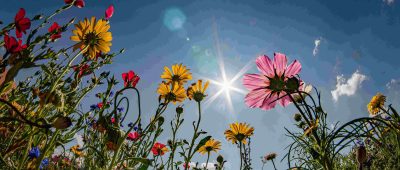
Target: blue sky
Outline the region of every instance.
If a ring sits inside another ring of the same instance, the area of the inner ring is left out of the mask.
[[[156,90],[164,66],[170,66],[175,63],[183,63],[189,67],[194,74],[194,78],[205,77],[220,81],[222,76],[220,71],[218,56],[223,58],[228,79],[233,77],[250,62],[247,73],[258,73],[254,62],[258,54],[265,54],[272,57],[274,52],[286,53],[290,62],[296,59],[304,66],[300,75],[304,81],[316,87],[322,92],[323,104],[331,122],[350,120],[357,117],[368,116],[366,105],[371,97],[378,91],[388,95],[388,101],[398,108],[400,89],[400,69],[398,69],[400,48],[400,15],[399,2],[395,0],[355,0],[319,1],[315,0],[291,1],[268,0],[240,1],[207,0],[201,1],[104,1],[86,0],[86,7],[81,9],[75,8],[64,13],[55,20],[61,23],[66,22],[72,17],[79,19],[92,16],[102,17],[107,6],[114,3],[115,13],[110,22],[113,35],[113,43],[112,50],[116,52],[125,47],[125,53],[117,57],[112,65],[106,66],[103,70],[110,70],[118,79],[123,71],[134,70],[142,77],[138,87],[142,91],[143,109],[147,120],[154,114],[157,98]],[[244,94],[231,92],[233,109],[229,109],[224,95],[217,98],[203,113],[202,129],[208,132],[222,142],[223,149],[220,153],[228,160],[229,169],[237,169],[239,159],[236,147],[225,141],[223,134],[229,123],[237,121],[250,123],[255,129],[255,135],[252,141],[252,154],[254,169],[261,168],[259,157],[268,152],[277,152],[279,160],[285,153],[284,149],[290,141],[284,134],[284,127],[295,130],[292,116],[296,111],[292,105],[285,108],[279,106],[269,111],[248,108],[244,103]],[[63,1],[37,0],[33,1],[19,0],[17,1],[4,1],[0,9],[0,19],[6,22],[11,21],[19,7],[25,8],[29,17],[39,13],[49,14],[63,4]],[[194,102],[185,102],[185,124],[179,135],[185,137],[191,135],[192,130],[190,122],[197,119]],[[97,102],[93,96],[89,96],[82,105],[88,109],[90,105]],[[57,45],[71,45],[67,33]],[[165,114],[167,120],[172,120],[174,107],[170,107]],[[219,90],[219,86],[211,85],[209,91],[210,97]],[[245,90],[239,77],[233,84],[238,88]],[[166,127],[165,135],[161,137],[160,142],[166,142],[170,133]],[[277,164],[282,169],[288,167],[283,161]],[[197,161],[204,162],[206,157],[198,156]],[[218,55],[217,41],[221,51]],[[338,96],[336,101],[332,95]]]

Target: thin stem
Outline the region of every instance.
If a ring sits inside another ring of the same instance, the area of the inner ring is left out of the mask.
[[[197,123],[195,127],[194,128],[194,132],[192,140],[189,148],[188,155],[185,162],[186,164],[187,166],[192,157],[193,156],[195,151],[194,150],[192,154],[192,152],[195,140],[196,140],[198,136],[197,132],[200,124],[201,118],[201,106],[200,102],[196,102],[198,103],[198,112],[199,114]],[[188,165],[187,167],[186,165],[185,170],[187,170],[188,169]]]
[[[208,166],[208,164],[210,156],[210,152],[211,151],[207,152],[207,157],[206,164],[204,168],[206,170],[207,170]]]
[[[243,163],[242,156],[242,144],[243,143],[239,142],[240,154],[240,170],[242,170],[242,161]]]
[[[276,166],[275,165],[273,158],[271,161],[272,161],[273,166],[275,170],[277,170]]]

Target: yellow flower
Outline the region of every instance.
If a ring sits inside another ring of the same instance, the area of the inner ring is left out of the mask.
[[[164,67],[164,71],[162,75],[161,74],[161,78],[166,80],[167,82],[168,83],[173,82],[177,82],[180,84],[186,83],[187,81],[192,79],[192,75],[191,74],[187,68],[181,64],[176,64],[172,65],[172,72],[168,67]]]
[[[235,143],[239,142],[245,144],[247,143],[246,138],[248,138],[253,135],[254,129],[253,127],[250,127],[250,125],[245,123],[236,123],[238,122],[230,124],[230,129],[226,130],[225,133],[224,133],[227,140],[233,142],[231,143]]]
[[[215,140],[213,139],[209,139],[205,144],[198,149],[198,152],[204,155],[204,154],[208,153],[212,151],[217,152],[221,149],[221,145],[220,141]]]
[[[171,101],[175,104],[177,102],[182,102],[184,101],[186,97],[185,90],[182,85],[181,85],[176,82],[173,84],[162,82],[159,86],[158,90],[156,91],[160,94],[160,98],[163,98],[167,101]]]
[[[368,107],[368,111],[370,112],[370,115],[375,115],[380,111],[381,110],[379,109],[383,107],[386,100],[386,96],[385,96],[380,93],[378,93],[374,96],[373,96],[367,107]]]
[[[70,149],[71,152],[78,156],[83,156],[83,152],[78,148],[81,146],[78,145],[74,145],[76,146],[72,146]]]
[[[208,87],[209,83],[209,81],[206,82],[203,88],[202,81],[203,80],[198,80],[197,83],[193,83],[187,90],[187,95],[190,100],[194,99],[194,100],[198,102],[202,101],[205,96],[205,91]]]
[[[98,53],[103,52],[101,53],[106,53],[110,51],[111,42],[112,38],[112,33],[107,31],[110,29],[110,26],[106,20],[101,19],[96,22],[96,18],[92,17],[90,21],[86,18],[82,21],[75,25],[76,30],[73,30],[73,36],[69,37],[72,41],[79,42],[74,46],[74,50],[80,48],[87,55],[92,59],[96,57]]]

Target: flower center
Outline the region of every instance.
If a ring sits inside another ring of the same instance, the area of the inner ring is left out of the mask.
[[[86,35],[84,40],[85,44],[90,45],[96,45],[98,41],[98,36],[93,32],[91,32],[87,34]]]
[[[180,76],[178,75],[173,75],[172,77],[172,81],[178,82],[180,80]]]
[[[240,133],[239,133],[235,136],[236,138],[239,142],[243,142],[242,141],[245,137],[245,135]]]
[[[284,77],[279,77],[278,75],[274,75],[276,76],[272,78],[268,78],[270,81],[269,87],[268,88],[274,92],[279,92],[284,90],[285,88],[285,84]]]
[[[174,101],[176,99],[176,95],[173,93],[171,92],[166,95],[166,100],[169,101]]]
[[[205,95],[200,92],[195,92],[193,95],[194,100],[198,102],[202,101],[204,97],[204,96]]]

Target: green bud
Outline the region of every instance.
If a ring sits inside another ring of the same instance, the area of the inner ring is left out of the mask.
[[[57,117],[55,121],[52,124],[53,127],[57,129],[65,129],[72,125],[72,122],[70,118],[69,117],[59,116],[61,117]]]

